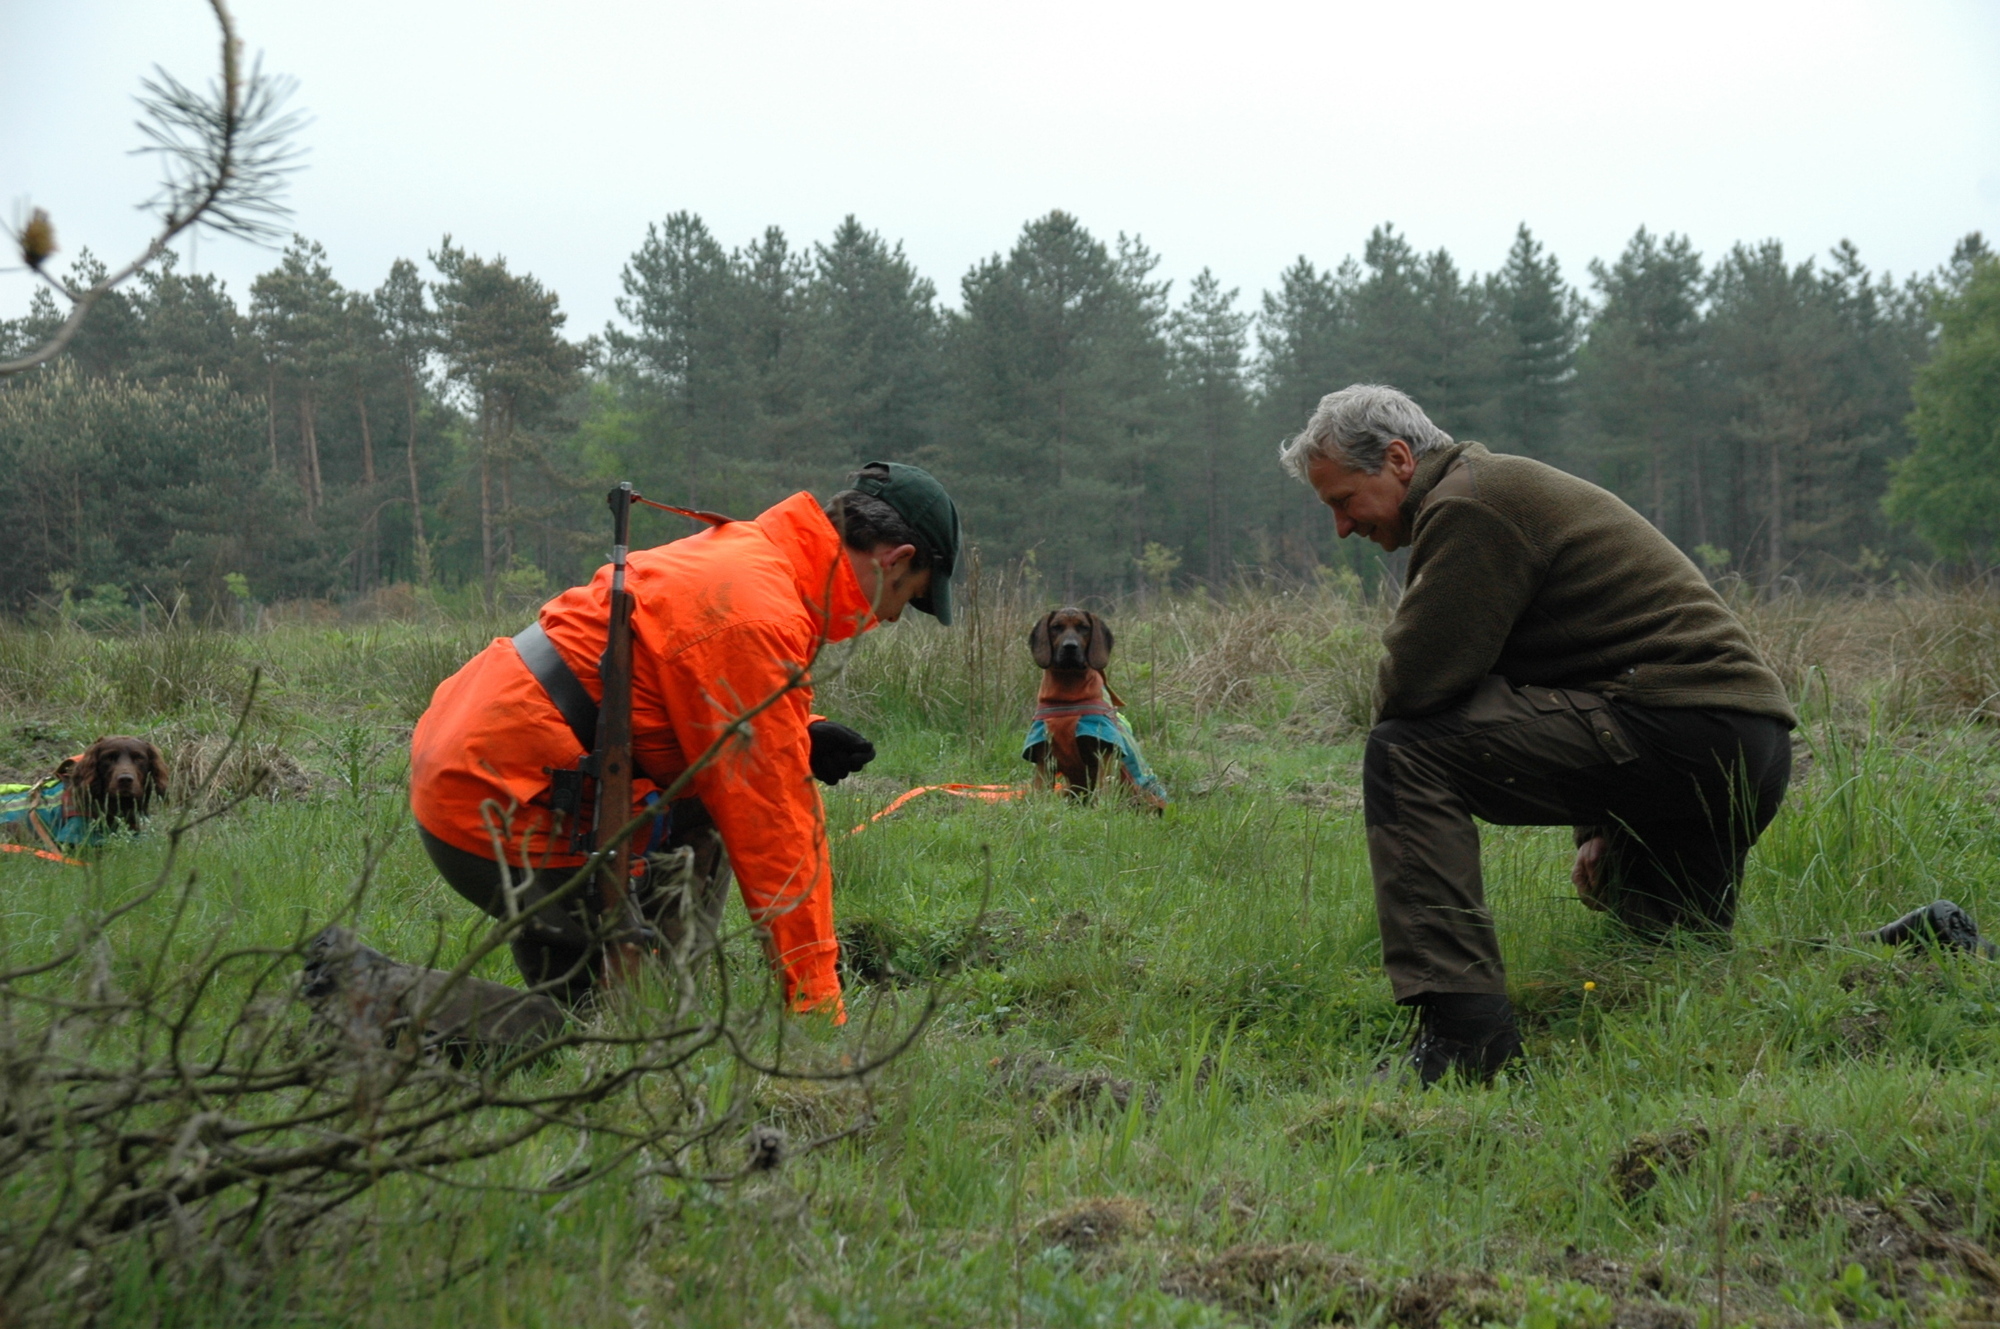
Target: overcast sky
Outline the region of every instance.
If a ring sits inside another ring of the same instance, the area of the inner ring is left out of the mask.
[[[579,337],[612,319],[620,269],[652,220],[689,208],[732,247],[776,223],[799,245],[825,238],[846,213],[897,241],[951,303],[970,264],[1010,246],[1025,220],[1062,207],[1104,239],[1132,231],[1157,250],[1178,294],[1205,264],[1253,301],[1297,255],[1328,265],[1359,251],[1372,225],[1392,221],[1420,248],[1446,247],[1466,269],[1491,270],[1524,220],[1582,284],[1588,259],[1613,256],[1638,225],[1685,233],[1711,259],[1735,241],[1777,237],[1799,258],[1851,238],[1872,268],[1931,270],[1970,229],[2000,237],[2000,3],[1990,0],[1877,3],[1420,4],[772,3],[450,0],[234,0],[246,44],[298,81],[309,163],[291,190],[295,229],[323,242],[342,282],[373,288],[397,256],[420,258],[443,236],[536,275],[559,293]],[[153,166],[134,157],[133,96],[154,62],[190,81],[214,69],[213,27],[203,0],[0,0],[0,204],[10,222],[28,202],[52,212],[66,261],[82,245],[120,261],[143,245]],[[207,238],[194,257],[241,297],[275,253]],[[26,310],[27,275],[0,273],[0,317]]]

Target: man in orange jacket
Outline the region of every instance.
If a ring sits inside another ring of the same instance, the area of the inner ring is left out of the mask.
[[[697,762],[745,713],[776,696],[691,777],[689,790],[671,806],[668,845],[688,844],[716,892],[732,868],[751,918],[760,926],[794,1011],[821,1009],[843,1019],[823,810],[811,776],[832,784],[872,760],[874,749],[860,734],[813,716],[809,675],[819,650],[916,608],[951,623],[950,581],[962,538],[955,505],[933,477],[910,465],[870,462],[824,507],[802,491],[749,521],[736,521],[629,557],[627,585],[632,595],[634,815]],[[438,688],[412,739],[411,799],[424,847],[450,886],[495,917],[530,908],[568,880],[587,857],[572,841],[552,774],[573,770],[589,747],[587,713],[602,699],[598,663],[608,637],[609,566],[542,607],[537,624],[512,639],[499,638]],[[592,888],[534,914],[512,941],[515,959],[529,984],[575,1000],[590,990],[605,942]],[[686,902],[652,899],[637,894],[657,927]]]

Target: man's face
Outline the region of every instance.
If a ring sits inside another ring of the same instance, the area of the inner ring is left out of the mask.
[[[1330,458],[1316,458],[1307,465],[1307,477],[1312,488],[1333,513],[1340,539],[1356,533],[1378,544],[1387,553],[1400,548],[1407,539],[1401,508],[1415,470],[1415,460],[1406,442],[1397,438],[1387,445],[1382,469],[1374,474],[1348,469]]]
[[[912,599],[923,596],[930,587],[931,570],[913,571],[911,567],[916,551],[913,545],[891,546],[883,545],[868,554],[848,548],[847,553],[864,593],[869,597],[875,617],[881,622],[897,622]]]

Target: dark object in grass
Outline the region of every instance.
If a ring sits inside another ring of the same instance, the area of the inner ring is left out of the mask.
[[[415,1051],[428,1058],[442,1053],[457,1064],[469,1055],[532,1047],[558,1036],[564,1024],[563,1012],[550,998],[486,980],[402,963],[359,943],[349,929],[336,925],[324,929],[309,942],[299,995],[312,1007],[316,1021],[335,1032],[351,1049],[396,1048]]]
[[[785,1159],[787,1139],[785,1132],[780,1128],[766,1124],[759,1124],[751,1129],[746,1141],[747,1169],[754,1172],[773,1171],[780,1167]]]
[[[1944,949],[1964,951],[1990,959],[1995,958],[1996,946],[1982,939],[1973,918],[1963,909],[1950,900],[1941,899],[1913,911],[1866,935],[1868,939],[1891,945],[1929,945]]]
[[[1421,1087],[1432,1087],[1454,1073],[1471,1083],[1489,1084],[1501,1070],[1522,1060],[1523,1048],[1512,1004],[1504,994],[1424,993],[1417,1002],[1416,1034],[1400,1068],[1394,1061],[1381,1072],[1387,1079],[1413,1073]]]

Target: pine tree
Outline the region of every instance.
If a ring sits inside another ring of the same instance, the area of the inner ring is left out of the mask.
[[[1447,251],[1440,249],[1424,257],[1417,270],[1414,285],[1422,313],[1416,328],[1417,338],[1413,350],[1419,368],[1406,387],[1437,423],[1454,435],[1465,438],[1483,436],[1500,353],[1483,283],[1463,277]]]
[[[425,529],[422,489],[418,462],[419,400],[427,388],[426,377],[429,359],[437,343],[436,318],[426,302],[424,284],[415,262],[400,258],[393,263],[387,279],[374,295],[374,307],[381,321],[388,355],[401,389],[405,419],[405,463],[410,503],[413,568],[420,585],[430,582],[431,557]]]
[[[220,280],[209,274],[182,275],[178,270],[177,256],[170,250],[155,265],[140,273],[129,298],[139,323],[139,340],[125,373],[147,382],[201,376],[220,377],[246,395],[258,395],[263,387],[250,329]]]
[[[1642,226],[1613,265],[1593,261],[1590,270],[1601,301],[1579,357],[1578,391],[1590,413],[1584,459],[1596,478],[1627,497],[1659,528],[1682,536],[1687,543],[1706,544],[1711,538],[1704,472],[1701,338],[1702,262],[1685,237],[1671,234],[1659,239]],[[1683,497],[1689,515],[1682,525],[1673,499]]]
[[[689,506],[724,505],[729,499],[709,491],[714,471],[741,449],[746,420],[738,275],[724,249],[695,214],[681,211],[647,227],[645,240],[624,266],[616,308],[631,330],[608,327],[605,336],[620,372],[634,388],[664,446],[655,456],[632,459],[632,477],[681,497]]]
[[[1148,277],[1155,261],[1141,244],[1123,240],[1117,257],[1067,213],[1055,212],[1028,224],[1013,251],[978,264],[962,281],[963,309],[950,323],[951,362],[958,389],[943,462],[964,493],[968,525],[990,549],[1012,557],[1032,550],[1068,593],[1114,584],[1126,574],[1135,540],[1144,540],[1145,443],[1156,438],[1165,371],[1161,327],[1163,287]]]
[[[892,247],[849,215],[829,242],[814,246],[813,277],[805,293],[807,330],[805,390],[816,436],[812,454],[821,464],[844,469],[872,459],[909,461],[918,457],[934,438],[941,368],[939,361],[942,326],[932,282],[919,276],[898,245]]]
[[[530,276],[512,274],[503,258],[483,259],[455,246],[448,235],[430,257],[441,278],[431,286],[440,332],[438,345],[450,377],[466,387],[476,408],[480,491],[480,542],[482,578],[488,605],[493,606],[501,563],[511,566],[517,554],[516,519],[534,513],[515,502],[514,467],[519,460],[536,467],[536,489],[545,493],[556,476],[533,449],[521,456],[518,446],[531,441],[524,434],[576,386],[586,355],[559,335],[566,318],[555,295]]]
[[[277,402],[280,383],[292,390],[299,450],[300,487],[304,495],[306,519],[310,523],[326,498],[325,467],[318,433],[322,402],[344,353],[347,296],[333,275],[321,244],[295,235],[276,269],[260,276],[252,285],[251,319],[266,365],[267,429],[273,467],[277,465]]]
[[[1321,273],[1303,256],[1281,274],[1277,292],[1265,291],[1257,324],[1257,415],[1268,452],[1251,467],[1248,491],[1274,515],[1260,561],[1309,575],[1329,549],[1328,523],[1317,498],[1282,474],[1276,463],[1275,442],[1301,430],[1322,397],[1355,380],[1350,346],[1355,332],[1352,299],[1359,272],[1351,262],[1336,271]]]
[[[1193,450],[1195,491],[1201,495],[1202,539],[1209,585],[1222,586],[1234,564],[1231,524],[1238,482],[1244,471],[1243,438],[1249,404],[1244,377],[1249,315],[1236,311],[1237,289],[1223,291],[1211,271],[1205,268],[1193,281],[1187,301],[1173,315],[1170,334],[1180,419]]]
[[[1559,441],[1569,409],[1583,314],[1580,298],[1563,280],[1557,258],[1544,252],[1524,222],[1518,229],[1502,271],[1488,278],[1488,299],[1497,319],[1500,340],[1490,434],[1497,448],[1549,460],[1559,456]]]
[[[1372,230],[1364,248],[1359,280],[1354,284],[1349,302],[1354,323],[1347,353],[1353,380],[1395,386],[1421,400],[1421,390],[1436,368],[1427,346],[1426,298],[1420,284],[1422,263],[1405,238],[1397,234],[1393,226],[1383,225]]]

